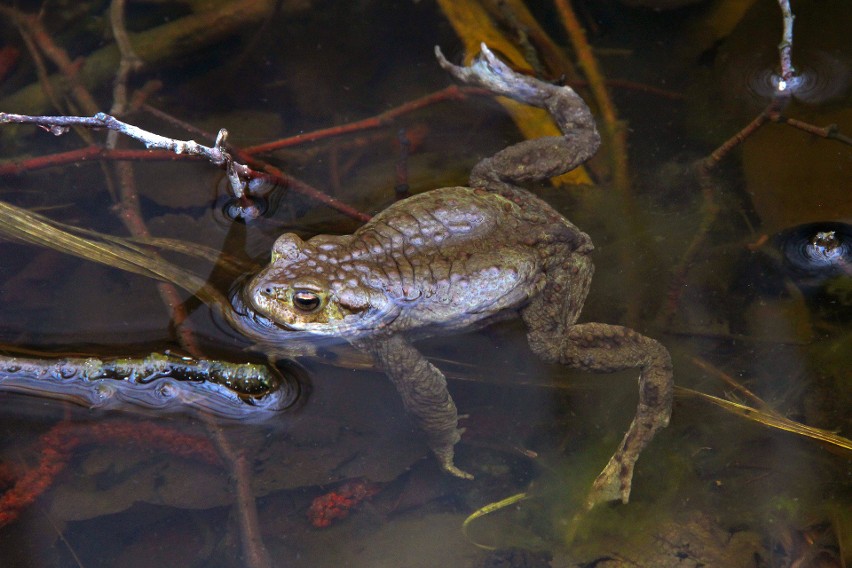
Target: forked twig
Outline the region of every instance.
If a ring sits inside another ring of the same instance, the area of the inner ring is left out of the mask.
[[[780,71],[773,96],[766,108],[744,127],[724,142],[706,157],[693,165],[703,197],[703,214],[699,229],[674,270],[668,289],[668,299],[661,313],[661,320],[669,324],[676,313],[680,295],[684,287],[689,269],[697,255],[704,245],[720,211],[717,196],[717,188],[712,178],[712,172],[729,153],[742,144],[757,131],[770,122],[788,125],[808,133],[852,146],[852,138],[840,132],[836,125],[820,127],[795,119],[784,117],[781,111],[795,94],[796,72],[792,62],[793,34],[793,24],[795,17],[790,8],[789,0],[777,0],[781,11],[783,23],[782,39],[778,46]]]

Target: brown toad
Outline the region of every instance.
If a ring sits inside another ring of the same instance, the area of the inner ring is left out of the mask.
[[[625,327],[599,323],[577,323],[593,274],[591,238],[538,198],[514,184],[552,177],[576,168],[596,152],[600,139],[587,104],[570,88],[556,86],[513,72],[482,45],[482,55],[469,67],[453,66],[435,48],[440,65],[456,78],[549,111],[565,135],[524,141],[479,162],[470,175],[470,186],[436,189],[393,204],[351,235],[337,236],[318,235],[305,242],[292,233],[280,236],[272,249],[271,262],[244,287],[243,298],[273,327],[272,338],[286,341],[289,333],[342,337],[371,356],[393,381],[411,418],[422,431],[444,470],[461,477],[471,477],[453,464],[454,446],[460,439],[457,409],[448,391],[444,375],[414,348],[407,337],[445,330],[465,330],[519,314],[526,321],[530,348],[542,358],[588,371],[609,372],[630,368],[640,369],[638,412],[621,444],[594,483],[586,505],[608,500],[628,500],[635,461],[658,429],[668,424],[672,399],[671,357],[661,344]]]

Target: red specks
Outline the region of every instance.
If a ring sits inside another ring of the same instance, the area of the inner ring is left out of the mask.
[[[358,479],[345,482],[335,490],[314,499],[308,510],[307,516],[313,526],[319,528],[329,527],[334,520],[347,517],[351,509],[360,504],[363,500],[368,499],[380,491],[381,485]]]

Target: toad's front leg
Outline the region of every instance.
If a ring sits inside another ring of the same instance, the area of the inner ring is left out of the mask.
[[[459,440],[463,430],[458,428],[458,415],[456,407],[447,389],[447,384],[443,373],[430,363],[401,334],[382,337],[372,337],[352,343],[355,347],[369,353],[378,366],[382,368],[394,384],[402,399],[407,412],[417,427],[426,435],[428,444],[444,470],[460,478],[473,479],[471,475],[457,468],[453,462],[454,446]]]

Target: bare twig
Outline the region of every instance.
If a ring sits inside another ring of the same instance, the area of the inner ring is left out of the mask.
[[[703,196],[703,213],[701,223],[692,241],[681,259],[669,285],[668,299],[661,314],[663,321],[669,323],[674,316],[690,265],[707,240],[709,232],[717,217],[720,210],[716,194],[717,190],[711,173],[729,153],[742,144],[757,131],[769,122],[784,124],[811,134],[852,146],[852,138],[839,132],[836,125],[820,127],[799,120],[786,117],[781,114],[781,110],[795,93],[796,72],[792,64],[793,30],[794,17],[788,0],[777,0],[782,11],[783,27],[782,40],[778,47],[779,55],[780,74],[775,93],[766,108],[747,125],[724,142],[709,155],[694,164],[697,177]]]
[[[220,130],[215,143],[212,147],[205,146],[192,140],[179,140],[162,136],[129,124],[105,113],[99,112],[90,117],[64,116],[34,116],[13,114],[0,112],[0,123],[34,124],[42,127],[56,135],[64,134],[70,126],[78,125],[93,128],[105,128],[116,131],[141,142],[148,148],[155,148],[167,150],[176,154],[184,154],[204,157],[214,165],[223,166],[229,158],[228,154],[224,147],[228,132],[224,129]]]
[[[779,45],[779,55],[781,71],[781,75],[777,87],[779,94],[784,94],[790,85],[795,73],[795,69],[792,64],[793,30],[793,25],[795,17],[791,10],[789,0],[778,0],[779,6],[781,8],[783,23],[782,41]]]
[[[366,222],[370,220],[371,216],[356,209],[346,204],[341,201],[322,192],[302,181],[285,173],[273,165],[255,159],[239,150],[234,150],[237,157],[245,162],[254,169],[255,173],[254,177],[270,177],[282,186],[314,199],[358,221]],[[259,169],[266,174],[258,173]]]
[[[437,102],[453,100],[464,100],[469,94],[484,95],[491,95],[487,90],[479,88],[451,86],[414,100],[369,118],[341,125],[294,136],[250,147],[244,148],[243,152],[248,155],[263,153],[308,142],[341,135],[347,133],[385,126],[391,123],[398,117],[404,114],[413,112]]]
[[[115,79],[113,94],[113,102],[110,112],[114,115],[121,115],[126,112],[128,103],[127,88],[127,81],[131,72],[139,70],[142,66],[143,62],[134,52],[126,32],[124,21],[124,6],[125,0],[112,0],[110,8],[110,20],[113,34],[121,55],[119,66]],[[107,137],[106,147],[112,149],[116,147],[118,132],[111,130]]]
[[[765,124],[769,119],[769,113],[765,110],[753,119],[749,124],[723,143],[708,156],[699,162],[698,166],[702,171],[702,173],[709,174],[710,170],[714,169],[721,161],[726,156],[735,148],[744,142],[750,136]]]
[[[777,112],[770,116],[770,120],[796,128],[813,135],[828,139],[835,140],[847,145],[852,145],[852,137],[851,137],[840,132],[836,124],[832,124],[824,127],[820,127],[795,119],[786,117]]]
[[[235,498],[237,506],[238,524],[240,528],[244,561],[245,565],[252,568],[270,568],[274,565],[263,542],[254,494],[251,486],[252,470],[251,465],[243,450],[235,450],[220,426],[208,421],[208,429],[216,444],[218,450],[228,465],[232,476],[234,476],[237,494]]]

